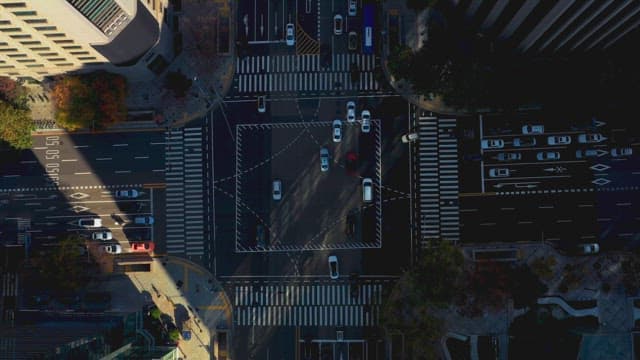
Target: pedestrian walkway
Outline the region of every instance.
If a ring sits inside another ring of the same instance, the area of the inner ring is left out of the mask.
[[[458,193],[459,189],[457,140],[454,133],[456,124],[456,119],[439,119],[435,117],[419,116],[417,124],[417,129],[419,136],[416,170],[418,175],[417,190],[419,202],[418,208],[420,223],[420,234],[423,244],[429,239],[440,238],[455,241],[460,240]]]
[[[16,273],[3,273],[1,280],[2,284],[1,285],[1,295],[4,297],[14,297],[18,295],[18,277]]]
[[[236,285],[234,291],[234,323],[239,326],[375,326],[379,323],[380,309],[382,301],[382,284],[370,283],[372,284],[360,284],[357,289],[357,296],[351,296],[351,284],[344,284],[330,285],[326,284]]]
[[[203,161],[202,157],[203,139],[203,131],[201,127],[172,129],[166,133],[166,156],[165,160],[166,188],[166,231],[167,253],[173,255],[204,256],[204,238],[203,231],[204,227],[203,200]]]
[[[339,87],[344,90],[356,90],[360,91],[379,90],[380,86],[375,78],[374,71],[376,65],[374,56],[361,54],[334,54],[331,64],[321,65],[321,56],[317,54],[312,55],[255,56],[236,59],[236,77],[234,81],[234,89],[239,93],[247,93],[307,91],[328,91]],[[359,77],[356,82],[351,82],[351,64],[357,64]]]

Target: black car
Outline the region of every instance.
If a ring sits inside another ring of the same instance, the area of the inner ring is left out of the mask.
[[[347,215],[345,230],[345,234],[349,240],[353,240],[356,236],[357,217],[356,213],[352,212]]]

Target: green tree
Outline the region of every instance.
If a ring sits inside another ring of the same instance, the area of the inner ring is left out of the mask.
[[[172,329],[169,333],[168,335],[171,340],[175,342],[179,341],[180,337],[180,331],[177,329]]]
[[[45,283],[55,288],[55,290],[65,290],[72,291],[77,290],[86,285],[88,278],[86,268],[86,262],[82,256],[84,244],[84,239],[76,235],[69,235],[59,241],[58,246],[48,251],[40,253],[34,260]]]
[[[0,100],[0,139],[10,147],[16,149],[29,149],[32,145],[31,131],[35,129],[35,128],[31,119],[29,110],[16,107],[7,102]]]

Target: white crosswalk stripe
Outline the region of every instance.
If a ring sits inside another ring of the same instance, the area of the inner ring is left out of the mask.
[[[418,117],[418,124],[419,139],[417,156],[418,184],[420,227],[420,232],[422,240],[441,238],[454,241],[460,239],[458,194],[459,190],[458,167],[458,157],[457,140],[455,136],[456,119],[438,119],[434,117]]]
[[[166,241],[168,254],[185,254],[189,256],[204,256],[204,225],[203,202],[202,135],[202,128],[197,127],[170,130],[165,134],[166,144],[165,170],[166,190]]]
[[[1,293],[0,295],[5,296],[18,296],[18,280],[19,282],[18,274],[14,273],[3,273],[1,280],[2,284],[1,289]]]
[[[328,285],[320,284],[280,285],[235,285],[234,303],[234,320],[237,326],[372,326],[378,325],[382,300],[382,284],[359,284],[357,297],[352,297],[349,284]]]
[[[314,91],[323,91],[332,90],[335,84],[339,82],[344,90],[379,90],[380,86],[374,77],[375,61],[374,55],[356,54],[332,54],[332,65],[327,68],[322,68],[320,62],[320,55],[314,55],[288,55],[267,57],[263,56],[251,56],[237,59],[236,66],[237,88],[240,93],[269,92]],[[358,64],[360,79],[355,83],[351,84],[350,66],[352,62]]]

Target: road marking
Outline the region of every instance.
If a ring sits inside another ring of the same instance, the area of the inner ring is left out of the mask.
[[[592,235],[583,235],[585,236],[581,236],[580,239],[592,239],[596,237]]]
[[[6,178],[14,177],[18,177],[21,175],[3,175],[3,177],[8,177]]]
[[[570,223],[573,221],[570,219],[560,219],[562,220],[557,220],[557,223]]]
[[[499,209],[504,211],[505,210],[510,210],[511,211],[516,209],[514,208],[501,208]]]
[[[459,197],[463,197],[478,196],[486,196],[497,195],[497,193],[495,192],[486,192],[484,193],[459,193]]]
[[[76,159],[63,159],[60,161],[65,162],[74,162],[78,160]]]
[[[156,169],[152,170],[152,172],[163,172],[166,170],[164,169]]]
[[[88,175],[92,173],[90,172],[78,172],[74,173],[74,175]]]
[[[33,150],[45,150],[47,149],[46,145],[45,147],[40,146],[42,147],[34,147]]]
[[[19,163],[26,164],[30,164],[38,162],[34,160],[30,160],[32,161],[22,161]]]
[[[78,145],[74,146],[74,148],[86,148],[89,146],[87,145]]]
[[[552,209],[555,207],[551,205],[552,206],[548,206],[546,205],[544,206],[539,206],[539,209]]]
[[[631,206],[631,203],[629,202],[625,202],[627,203],[616,203],[616,206]]]
[[[150,145],[164,145],[167,143],[165,142],[151,142]]]
[[[617,235],[621,236],[619,237],[624,237],[631,236],[634,234],[632,233],[621,233]]]
[[[593,207],[593,204],[579,204],[578,207]]]
[[[611,221],[611,218],[597,218],[598,223],[599,222],[602,222]]]
[[[534,222],[530,221],[519,221],[518,224],[531,224]]]
[[[559,238],[548,238],[545,240],[550,241],[558,241],[561,239]]]
[[[38,206],[42,204],[38,202],[33,202],[35,203],[26,203],[23,205],[28,206]]]
[[[126,173],[131,173],[131,171],[129,170],[118,170],[114,172],[117,174]]]
[[[557,175],[555,176],[546,176],[526,177],[510,177],[507,179],[512,180],[516,180],[535,179],[540,179],[561,178],[568,178],[572,176],[570,175]],[[485,179],[485,181],[503,181],[506,179],[504,178],[488,178],[490,179]]]
[[[111,160],[113,159],[109,157],[107,158],[96,158],[97,161],[110,160]]]
[[[493,226],[497,224],[493,222],[489,222],[487,223],[480,223],[481,226]]]
[[[129,145],[125,143],[123,144],[112,144],[113,147],[124,147]]]
[[[477,209],[461,209],[458,211],[463,212],[474,212],[479,210]]]
[[[150,157],[146,156],[138,156],[134,157],[134,159],[147,159]]]

